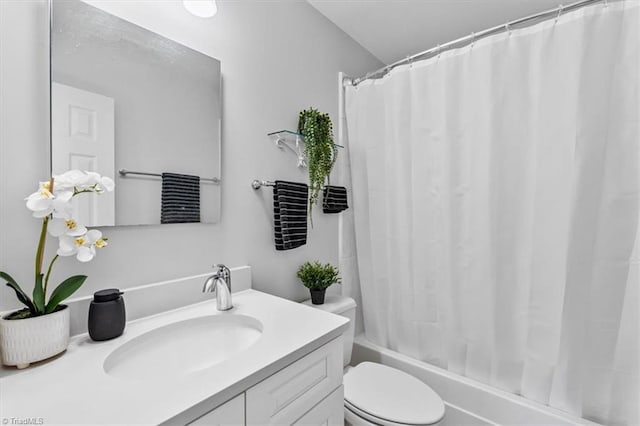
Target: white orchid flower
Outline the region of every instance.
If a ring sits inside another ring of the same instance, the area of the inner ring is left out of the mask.
[[[38,190],[30,195],[25,199],[27,202],[27,208],[33,211],[44,210],[49,208],[54,197],[52,192],[50,192],[49,187],[45,182],[40,182]]]
[[[114,181],[110,178],[101,176],[95,172],[89,172],[77,170],[71,170],[62,174],[54,176],[54,184],[53,191],[51,191],[50,182],[40,182],[38,190],[25,199],[27,207],[33,212],[33,216],[37,218],[42,218],[51,215],[55,218],[67,219],[71,219],[72,206],[69,202],[72,197],[83,192],[93,192],[100,193],[105,191],[109,192],[113,191],[115,186]]]
[[[73,195],[73,193],[69,191],[54,191],[53,194],[50,190],[50,182],[40,182],[39,190],[25,198],[27,208],[33,212],[33,216],[37,218],[43,218],[54,212],[66,212],[68,203]]]
[[[50,222],[48,226],[49,234],[55,237],[59,237],[63,235],[67,235],[73,237],[81,236],[87,233],[87,228],[82,225],[78,224],[74,219],[70,218],[62,218],[54,217]]]
[[[104,191],[111,192],[113,191],[115,187],[115,183],[111,178],[107,177],[102,177],[100,178],[99,187],[101,188],[101,192]]]
[[[115,185],[114,181],[110,178],[101,176],[95,172],[86,172],[88,176],[87,183],[90,188],[94,188],[96,192],[105,192],[105,191],[109,192],[113,191]]]
[[[56,184],[54,190],[59,187],[64,190],[72,190],[76,194],[83,192],[96,192],[100,193],[105,191],[109,192],[113,191],[115,184],[111,178],[102,176],[95,172],[90,171],[70,170],[60,175],[54,176]]]
[[[57,251],[57,255],[66,257],[67,256],[71,256],[77,254],[78,250],[78,247],[83,245],[86,241],[80,236],[76,237],[72,237],[68,235],[61,235],[59,238],[59,247]]]
[[[53,175],[54,181],[54,192],[59,190],[64,191],[73,191],[78,181],[82,178],[83,174],[80,170],[71,170],[64,173],[57,175]]]
[[[67,201],[68,202],[64,202],[56,203],[52,212],[52,217],[55,218],[63,219],[67,220],[72,219],[73,207],[71,203]]]
[[[106,247],[107,243],[105,239],[103,239],[102,232],[98,230],[91,230],[86,233],[85,238],[85,245],[78,249],[77,259],[82,262],[87,262],[91,260],[95,257],[96,251],[96,247],[101,248]]]
[[[86,234],[73,237],[69,235],[61,235],[59,239],[60,243],[57,254],[61,256],[69,256],[76,255],[77,260],[81,262],[89,262],[96,256],[96,247],[101,248],[107,245],[106,239],[103,238],[101,232],[97,230],[89,230]]]
[[[79,170],[71,170],[59,175],[54,175],[55,186],[54,189],[70,190],[75,192],[79,190],[85,190],[90,189],[91,186],[96,183],[96,179],[86,172]]]

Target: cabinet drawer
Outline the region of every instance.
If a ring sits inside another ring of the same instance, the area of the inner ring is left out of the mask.
[[[342,337],[338,337],[320,348],[309,354],[251,388],[246,393],[246,420],[248,425],[261,424],[292,424],[342,384],[342,352],[343,348]]]
[[[296,426],[344,426],[344,401],[343,386],[341,386],[335,390],[328,396],[313,408],[294,424]]]
[[[215,409],[200,417],[188,425],[224,426],[245,425],[245,394],[243,393]]]

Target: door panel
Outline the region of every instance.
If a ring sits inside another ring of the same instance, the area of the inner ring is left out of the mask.
[[[114,178],[115,170],[115,113],[114,100],[108,97],[69,86],[52,82],[52,174],[59,174],[71,169],[97,172],[102,175]],[[73,198],[74,218],[86,226],[115,226],[115,196],[112,192],[99,195],[87,194]]]

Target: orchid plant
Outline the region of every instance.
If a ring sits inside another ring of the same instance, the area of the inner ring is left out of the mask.
[[[18,299],[26,308],[13,313],[7,318],[16,319],[32,317],[49,314],[56,311],[61,302],[73,294],[85,282],[87,275],[77,275],[67,278],[53,290],[47,300],[48,286],[53,265],[59,257],[75,256],[79,262],[89,262],[96,256],[96,250],[107,246],[107,240],[99,230],[89,230],[72,217],[73,208],[71,202],[72,198],[83,193],[100,193],[113,191],[115,185],[111,178],[101,176],[97,173],[77,170],[71,170],[62,174],[54,176],[48,181],[39,183],[39,189],[25,199],[27,208],[33,212],[33,217],[43,220],[35,258],[35,284],[31,299],[8,273],[0,271],[0,277],[7,281],[7,285],[14,290]],[[58,248],[55,256],[51,259],[45,275],[43,271],[44,254],[47,235],[58,238]]]

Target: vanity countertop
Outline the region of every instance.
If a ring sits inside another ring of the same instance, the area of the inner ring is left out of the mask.
[[[11,425],[23,419],[41,419],[42,424],[184,424],[218,406],[301,357],[342,334],[348,323],[348,319],[264,293],[252,289],[233,294],[234,309],[222,313],[215,309],[215,299],[129,322],[123,335],[116,339],[104,342],[94,342],[85,334],[73,337],[67,350],[63,355],[14,374],[5,374],[0,380],[0,416]],[[258,319],[263,325],[262,336],[251,347],[232,358],[206,369],[178,377],[162,377],[141,381],[135,381],[110,376],[104,371],[103,364],[108,355],[121,345],[148,331],[179,321],[207,315],[229,315],[244,314]]]

